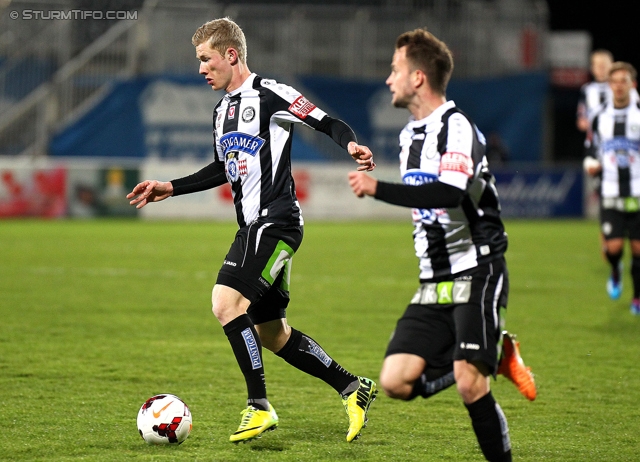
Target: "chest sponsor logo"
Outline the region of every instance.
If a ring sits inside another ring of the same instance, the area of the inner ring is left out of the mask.
[[[248,107],[243,110],[242,115],[242,121],[246,123],[247,123],[251,122],[254,118],[256,113],[255,109],[252,107]]]
[[[265,140],[259,136],[255,136],[236,131],[227,133],[220,138],[220,145],[225,155],[229,152],[235,151],[245,153],[254,156],[256,155],[264,144]]]
[[[403,176],[402,180],[404,184],[415,186],[417,186],[437,181],[437,175],[416,170],[412,170],[406,172]],[[444,209],[420,209],[414,208],[412,211],[412,217],[414,222],[422,222],[428,224],[434,223],[438,217],[446,213]]]
[[[307,100],[304,96],[300,95],[288,108],[291,113],[295,115],[304,120],[316,107],[314,104]]]

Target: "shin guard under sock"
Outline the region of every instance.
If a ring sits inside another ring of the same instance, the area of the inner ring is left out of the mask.
[[[486,459],[491,462],[511,462],[511,446],[508,427],[506,419],[500,407],[495,401],[490,391],[489,393],[473,403],[465,405],[469,413],[474,431],[481,449]]]
[[[306,373],[322,380],[331,386],[339,393],[344,394],[357,389],[357,384],[354,388],[349,386],[358,381],[358,378],[344,369],[334,360],[311,338],[296,329],[291,328],[291,335],[284,347],[275,354],[282,358],[289,364]]]
[[[223,330],[227,336],[239,366],[244,376],[247,387],[248,397],[248,404],[262,410],[268,410],[266,389],[260,339],[255,328],[248,315],[245,314],[240,316],[223,326]]]

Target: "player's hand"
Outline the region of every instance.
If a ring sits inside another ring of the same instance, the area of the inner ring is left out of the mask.
[[[126,196],[130,201],[130,205],[135,205],[138,210],[151,202],[158,202],[172,196],[173,192],[173,185],[169,182],[162,182],[155,180],[145,180],[134,187],[131,193]]]
[[[586,173],[591,176],[594,176],[601,172],[602,168],[601,163],[596,159],[588,156],[583,159],[583,168]]]
[[[353,141],[348,144],[347,149],[352,158],[359,164],[358,171],[371,171],[375,168],[375,164],[373,160],[373,155],[369,148],[363,145],[359,145]]]
[[[353,191],[357,196],[361,198],[366,195],[370,196],[374,196],[376,192],[377,188],[377,180],[374,178],[362,172],[355,172],[351,171],[348,175],[350,185]]]

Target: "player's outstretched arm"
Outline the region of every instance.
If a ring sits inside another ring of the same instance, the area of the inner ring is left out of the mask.
[[[138,210],[151,202],[156,202],[161,201],[173,195],[173,186],[171,182],[162,182],[155,180],[145,180],[134,187],[132,191],[126,196],[130,201],[130,205],[135,205]]]
[[[375,168],[375,164],[373,160],[373,154],[367,146],[358,144],[354,141],[350,141],[348,145],[347,150],[353,159],[359,164],[358,171],[371,171]]]
[[[377,180],[374,178],[364,173],[360,172],[352,172],[354,171],[348,173],[349,183],[355,195],[361,198],[365,196],[375,196],[377,188]]]

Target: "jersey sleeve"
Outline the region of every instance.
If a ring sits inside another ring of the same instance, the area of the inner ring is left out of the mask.
[[[587,117],[587,113],[586,92],[586,85],[583,85],[580,90],[576,113],[576,118],[583,118]]]
[[[447,119],[448,128],[444,148],[444,152],[442,152],[439,170],[439,181],[456,187],[462,190],[466,190],[469,179],[474,175],[474,163],[472,157],[472,153],[474,138],[474,128],[466,117],[460,113],[454,113]]]
[[[173,196],[177,196],[207,190],[219,186],[227,182],[224,163],[216,161],[214,161],[197,172],[182,178],[171,180],[173,187]]]
[[[272,114],[273,119],[280,122],[299,123],[304,124],[316,129],[321,121],[327,114],[295,89],[293,87],[270,80],[264,79],[261,84],[270,92],[269,104]]]

